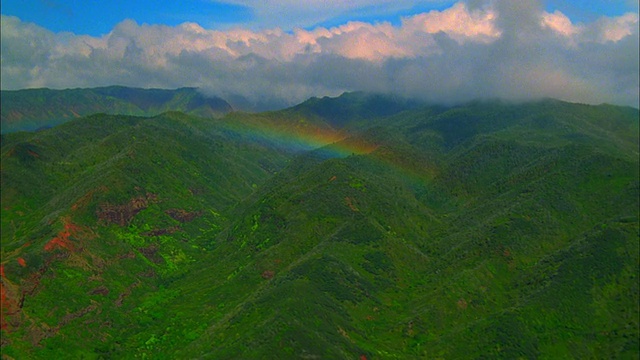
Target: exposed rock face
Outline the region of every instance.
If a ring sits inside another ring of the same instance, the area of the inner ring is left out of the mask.
[[[174,219],[183,223],[188,222],[189,222],[202,215],[202,211],[187,212],[186,210],[180,209],[169,209],[164,212]]]
[[[127,204],[119,205],[115,205],[107,203],[101,204],[97,212],[98,219],[106,223],[114,223],[123,226],[128,225],[132,218],[141,211],[147,208],[152,203],[157,202],[157,194],[148,193],[144,196],[139,196],[131,199]]]
[[[160,264],[164,262],[164,260],[162,256],[158,253],[159,249],[158,248],[155,244],[150,245],[150,246],[137,249],[140,251],[141,255],[142,254],[150,261],[156,264]]]
[[[103,285],[89,292],[90,295],[100,295],[104,296],[108,295],[110,291],[109,290],[106,286]]]
[[[159,236],[168,234],[172,234],[178,231],[180,231],[180,227],[178,226],[172,226],[174,227],[167,228],[157,229],[145,232],[140,235],[147,236],[151,236],[149,237],[155,236]]]
[[[126,297],[127,297],[131,294],[132,290],[138,287],[142,284],[140,281],[136,281],[126,288],[123,292],[119,294],[118,298],[114,301],[115,306],[120,307],[121,307]]]

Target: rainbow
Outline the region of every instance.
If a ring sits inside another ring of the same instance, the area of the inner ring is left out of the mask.
[[[405,157],[383,144],[375,143],[360,136],[355,136],[345,131],[336,130],[328,126],[322,127],[310,123],[302,117],[295,122],[283,121],[268,115],[244,117],[242,121],[227,121],[227,128],[253,142],[266,142],[292,152],[303,152],[321,149],[327,157],[340,158],[357,155],[369,155],[369,158],[383,165],[391,171],[397,172],[407,179],[424,183],[432,179],[436,171],[435,166],[426,160],[421,163],[409,157]]]

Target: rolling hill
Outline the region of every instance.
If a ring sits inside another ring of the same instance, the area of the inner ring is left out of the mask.
[[[97,114],[34,133],[22,132],[2,135],[2,354],[11,358],[343,358],[348,359],[425,358],[638,358],[639,195],[638,109],[605,105],[593,106],[550,100],[519,104],[490,101],[451,107],[421,105],[382,95],[354,93],[335,98],[313,99],[287,110],[255,114],[232,113],[216,120],[174,112],[149,117]]]
[[[6,90],[0,91],[0,117],[2,129],[2,133],[6,133],[26,130],[31,131],[54,126],[76,118],[97,113],[146,116],[152,116],[169,111],[178,111],[203,117],[219,117],[232,111],[231,106],[225,101],[216,97],[207,97],[203,95],[194,88],[182,88],[174,90],[129,88],[120,86],[111,86],[101,88],[57,90],[47,89],[30,89],[10,91]]]

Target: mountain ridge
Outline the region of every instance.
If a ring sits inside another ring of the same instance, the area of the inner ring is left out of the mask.
[[[63,123],[71,119],[96,113],[103,113],[127,115],[150,116],[158,115],[163,112],[174,110],[205,117],[219,117],[234,110],[225,100],[217,97],[204,96],[195,88],[179,88],[174,90],[160,89],[146,89],[117,86],[94,88],[81,88],[58,90],[54,90],[46,88],[17,90],[1,90],[0,94],[2,106],[1,115],[2,133],[13,132],[23,130],[35,130]]]

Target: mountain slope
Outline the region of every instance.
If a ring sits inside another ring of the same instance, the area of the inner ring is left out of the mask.
[[[214,97],[206,97],[193,88],[182,88],[174,90],[132,88],[116,86],[100,88],[55,90],[46,89],[32,89],[0,92],[2,133],[6,133],[24,130],[34,130],[45,127],[49,127],[83,116],[99,113],[151,116],[172,110],[205,117],[218,117],[232,111],[231,106],[224,100]]]
[[[382,116],[331,119],[342,105],[256,114],[231,114],[220,120],[198,118],[176,113],[150,118],[97,115],[33,134],[9,134],[2,137],[2,225],[3,353],[17,358],[100,357],[233,358],[580,358],[638,357],[638,232],[639,227],[638,110],[626,108],[572,104],[549,100],[529,104],[475,103],[457,107],[411,107]],[[359,106],[341,99],[338,103],[353,109]]]
[[[3,331],[22,334],[16,348],[27,349],[54,336],[76,331],[71,319],[88,315],[98,324],[86,336],[113,336],[129,318],[126,299],[135,299],[141,294],[156,290],[162,283],[183,275],[189,265],[199,257],[213,237],[226,222],[224,210],[243,198],[286,162],[288,155],[245,141],[228,139],[215,121],[171,113],[152,118],[99,115],[73,121],[52,129],[34,134],[20,133],[3,136],[2,161],[2,251]],[[70,348],[43,348],[29,356],[55,358],[62,356]],[[68,297],[74,300],[59,304],[57,299]],[[121,321],[112,327],[103,323]],[[54,333],[45,330],[57,326]],[[49,313],[52,306],[59,312]],[[63,314],[77,314],[65,318]]]
[[[280,184],[274,190],[267,185],[260,201],[256,200],[226,238],[232,240],[252,256],[238,276],[241,283],[255,282],[255,292],[240,302],[232,318],[211,327],[208,334],[179,354],[190,356],[207,352],[211,358],[266,354],[286,350],[287,357],[308,356],[352,358],[360,356],[373,357],[515,358],[520,357],[567,357],[578,352],[583,357],[634,356],[638,329],[637,316],[638,204],[638,169],[637,161],[622,160],[600,153],[599,146],[586,148],[568,144],[555,147],[545,143],[524,145],[500,139],[478,139],[467,145],[463,160],[456,156],[433,169],[406,169],[424,176],[412,179],[385,168],[397,145],[406,156],[406,145],[385,144],[371,154],[323,161],[314,166],[288,167],[297,174],[279,174],[290,181],[273,179]],[[475,173],[459,172],[466,162],[478,162],[484,153],[486,160],[474,167]],[[263,271],[270,271],[267,285],[257,276]]]
[[[409,100],[394,96],[381,94],[360,92],[347,92],[335,98],[328,97],[318,98],[314,97],[298,105],[286,110],[286,112],[295,112],[318,117],[335,127],[341,128],[347,126],[363,121],[368,122],[377,119],[385,118],[398,113],[420,107],[422,104],[416,101]]]

